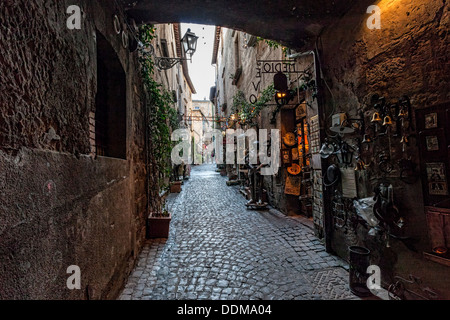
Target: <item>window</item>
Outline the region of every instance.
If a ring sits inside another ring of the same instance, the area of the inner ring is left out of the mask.
[[[235,64],[237,70],[240,66],[240,62],[239,41],[239,34],[237,34],[236,37],[234,44],[235,54]]]
[[[103,156],[126,159],[126,76],[119,59],[113,48],[101,33],[97,32],[97,88],[95,118],[95,152],[97,156]]]
[[[239,35],[237,32],[236,38],[234,44],[235,64],[235,73],[233,74],[232,85],[237,85],[238,82],[242,73],[242,69],[240,61],[240,52],[239,39]]]
[[[161,39],[161,48],[162,56],[165,57],[169,57],[169,55],[167,41],[166,39]]]

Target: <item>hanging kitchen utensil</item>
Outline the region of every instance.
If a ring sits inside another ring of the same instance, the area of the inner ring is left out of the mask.
[[[372,117],[371,122],[372,123],[374,124],[374,132],[376,133],[378,130],[378,124],[382,122],[382,117],[381,119],[380,114],[379,112],[375,112]]]

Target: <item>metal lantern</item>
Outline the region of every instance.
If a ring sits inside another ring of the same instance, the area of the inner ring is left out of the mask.
[[[181,40],[182,48],[184,52],[184,57],[180,58],[170,57],[155,57],[155,65],[161,70],[167,70],[171,68],[182,61],[191,60],[192,56],[196,50],[198,38],[189,28],[186,33]],[[189,54],[189,59],[185,58]],[[154,52],[153,47],[151,52]]]
[[[341,145],[340,149],[336,152],[337,157],[340,164],[349,165],[352,163],[353,155],[353,151],[351,147],[345,142],[344,141]]]
[[[191,33],[191,29],[187,29],[187,31],[181,40],[181,41],[185,55],[188,56],[186,55],[192,56],[195,52],[196,50],[198,37],[192,32]]]

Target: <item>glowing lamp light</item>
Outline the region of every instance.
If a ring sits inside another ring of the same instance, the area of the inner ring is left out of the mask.
[[[289,102],[292,98],[292,93],[289,91],[288,86],[288,80],[286,75],[281,72],[277,72],[274,77],[274,89],[276,90],[275,99],[276,102],[278,106],[282,106],[288,104]]]
[[[433,247],[433,252],[437,254],[443,255],[444,254],[447,252],[447,248],[443,247],[435,247],[434,249]]]

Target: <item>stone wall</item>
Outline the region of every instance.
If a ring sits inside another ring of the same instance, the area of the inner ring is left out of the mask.
[[[70,30],[66,27],[67,7],[75,3],[68,1],[35,0],[31,1],[1,1],[0,6],[1,33],[0,64],[1,107],[0,124],[0,299],[111,299],[116,297],[133,265],[145,237],[145,223],[147,215],[145,144],[145,116],[137,55],[123,46],[121,36],[114,32],[112,16],[116,14],[123,20],[113,1],[76,1],[82,12],[81,30]],[[97,80],[97,59],[96,32],[103,35],[113,48],[126,75],[126,119],[126,160],[97,156],[91,152],[89,114],[95,113]],[[81,290],[68,290],[66,281],[70,275],[65,272],[70,265],[78,265],[81,270]]]
[[[374,93],[386,98],[388,102],[394,102],[404,94],[410,98],[413,110],[435,105],[450,100],[450,94],[448,90],[449,71],[448,64],[449,36],[449,7],[447,1],[392,1],[382,0],[375,3],[381,10],[381,29],[369,29],[365,24],[370,15],[365,13],[370,4],[365,1],[358,2],[340,21],[326,29],[318,40],[324,78],[331,90],[331,94],[325,87],[323,91],[326,96],[326,109],[328,113],[346,112],[351,118],[357,118],[359,109],[364,113],[366,124],[370,123],[374,110],[370,101]],[[422,252],[429,251],[428,233],[420,179],[412,184],[407,184],[399,180],[399,170],[396,164],[403,156],[410,157],[414,163],[419,164],[417,141],[417,133],[413,129],[410,133],[410,142],[403,154],[400,141],[401,136],[383,140],[385,148],[391,142],[392,161],[395,165],[394,171],[384,177],[375,164],[363,173],[357,173],[358,180],[359,198],[373,196],[373,188],[382,181],[393,183],[394,189],[395,201],[406,221],[406,235],[412,239],[404,242],[391,238],[389,248],[384,239],[368,236],[367,230],[360,226],[345,233],[343,229],[335,228],[332,235],[332,247],[341,257],[347,257],[347,246],[354,244],[364,245],[372,250],[373,262],[381,266],[383,274],[383,282],[390,283],[395,275],[406,277],[410,274],[420,276],[427,285],[440,289],[441,298],[448,294],[448,267],[423,259]],[[346,139],[350,141],[357,136],[347,135]],[[370,159],[370,152],[366,157],[368,163]],[[328,120],[326,126],[332,125]]]

